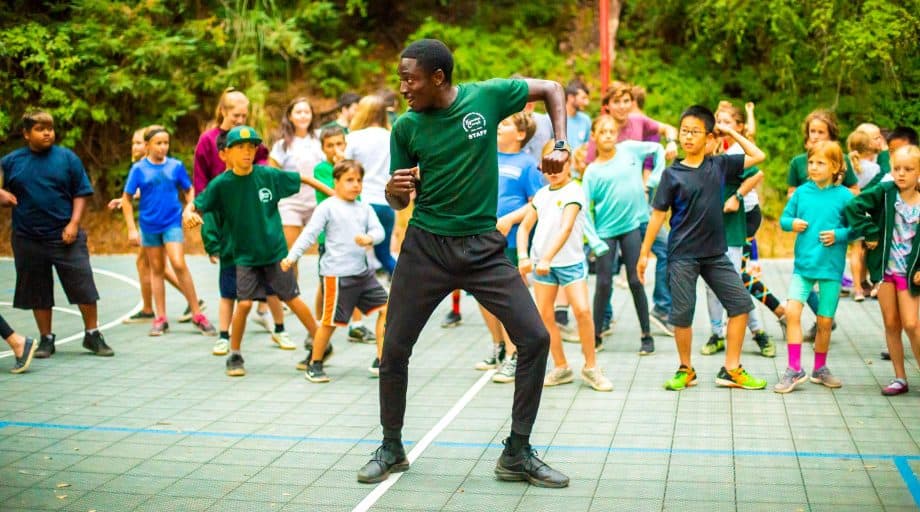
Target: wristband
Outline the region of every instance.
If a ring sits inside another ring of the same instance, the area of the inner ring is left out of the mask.
[[[529,255],[526,253],[518,253],[518,255],[517,255],[519,260],[528,259],[529,259]]]
[[[736,192],[735,195],[739,202],[743,202],[744,200],[744,194],[743,196],[740,192]]]

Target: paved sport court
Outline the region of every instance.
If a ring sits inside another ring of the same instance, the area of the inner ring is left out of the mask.
[[[638,325],[627,289],[615,288],[614,303],[618,322],[599,359],[616,389],[602,394],[576,383],[545,390],[533,440],[544,459],[573,478],[569,489],[553,490],[495,481],[492,470],[510,426],[511,385],[495,384],[472,366],[489,351],[489,338],[472,298],[463,298],[464,324],[448,331],[438,326],[449,305],[445,301],[423,333],[412,358],[405,438],[413,469],[378,486],[357,484],[354,476],[380,442],[376,383],[366,369],[375,355],[373,346],[346,342],[344,329],[334,335],[335,354],[327,366],[332,384],[309,384],[293,366],[304,354],[276,349],[263,329],[250,322],[243,348],[248,376],[232,380],[223,373],[224,358],[209,355],[213,339],[196,334],[189,324],[172,323],[168,336],[149,339],[146,325],[122,325],[119,320],[139,307],[133,256],[93,257],[101,294],[100,320],[116,358],[95,358],[81,348],[81,321],[61,294],[55,316],[58,352],[51,360],[36,360],[29,373],[18,376],[5,373],[12,360],[8,351],[0,354],[0,510],[137,511],[312,511],[389,510],[472,511],[757,510],[773,511],[916,510],[920,501],[920,396],[917,391],[888,399],[878,392],[893,374],[890,364],[877,358],[884,342],[878,303],[842,300],[828,364],[845,384],[835,391],[807,383],[789,395],[715,388],[713,381],[723,357],[697,354],[709,332],[702,292],[697,309],[693,359],[701,384],[681,393],[664,391],[661,385],[677,368],[673,339],[656,335],[656,354],[640,358]],[[31,314],[10,308],[15,277],[11,260],[0,260],[0,311],[20,333],[35,335]],[[785,343],[777,344],[777,359],[761,358],[748,337],[742,361],[751,373],[775,383],[785,366]],[[188,257],[200,293],[208,302],[207,314],[216,324],[217,270],[202,257]],[[765,261],[765,280],[782,297],[791,269],[790,261]],[[316,285],[314,256],[301,263],[301,285],[310,304]],[[172,289],[167,301],[173,320],[186,305]],[[578,371],[582,363],[577,344],[565,344],[571,365]],[[290,314],[286,322],[294,340],[302,340],[303,329]],[[781,332],[770,314],[765,323],[775,339]],[[915,361],[909,359],[910,378],[920,387]],[[813,352],[803,349],[803,366],[810,370]]]

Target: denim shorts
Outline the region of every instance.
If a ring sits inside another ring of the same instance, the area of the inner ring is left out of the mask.
[[[544,276],[537,275],[534,271],[533,276],[535,281],[542,284],[565,287],[573,283],[587,278],[587,262],[583,261],[576,264],[558,267],[550,267],[550,273]]]
[[[144,231],[141,232],[141,245],[144,247],[160,247],[167,243],[184,243],[184,235],[182,225],[170,227],[160,233],[151,234]]]
[[[816,284],[818,287],[819,304],[815,315],[830,318],[834,317],[838,306],[841,284],[840,279],[813,279],[804,277],[798,274],[793,273],[791,281],[787,293],[788,300],[794,300],[804,304]]]

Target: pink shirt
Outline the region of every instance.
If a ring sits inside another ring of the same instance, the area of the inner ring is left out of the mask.
[[[218,126],[202,133],[197,144],[194,158],[193,181],[196,195],[202,192],[210,181],[227,169],[226,165],[219,157],[217,145],[217,139],[222,131]],[[266,165],[269,153],[264,144],[260,144],[257,150],[254,164]]]

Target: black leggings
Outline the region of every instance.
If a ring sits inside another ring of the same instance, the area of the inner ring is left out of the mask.
[[[781,303],[771,292],[762,281],[750,274],[747,270],[747,262],[750,260],[752,252],[752,242],[756,233],[760,226],[762,221],[761,207],[757,206],[746,214],[746,239],[742,251],[741,275],[744,286],[755,299],[761,302],[768,307],[771,311],[775,311],[779,307]]]
[[[0,335],[4,340],[10,337],[14,332],[14,331],[7,322],[3,318],[0,314]]]
[[[643,335],[650,333],[648,301],[644,288],[639,279],[636,268],[642,241],[639,228],[612,238],[603,239],[609,245],[609,252],[602,256],[597,257],[596,264],[597,276],[593,307],[593,315],[596,335],[599,339],[602,327],[604,312],[611,299],[614,262],[618,249],[622,256],[622,260],[626,267],[629,286]]]

